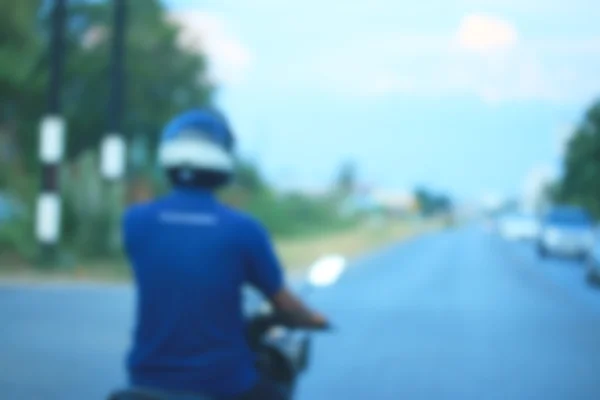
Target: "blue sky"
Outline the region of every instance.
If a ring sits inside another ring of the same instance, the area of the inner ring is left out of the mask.
[[[393,0],[348,1],[288,0],[168,0],[174,18],[185,27],[189,45],[201,47],[212,57],[213,77],[221,83],[219,101],[233,120],[242,144],[242,151],[259,159],[270,179],[281,185],[319,186],[331,181],[339,164],[348,157],[358,161],[363,181],[388,188],[410,188],[421,182],[463,197],[478,196],[490,190],[511,195],[520,191],[525,178],[534,169],[559,167],[560,139],[577,123],[585,109],[600,91],[600,6],[589,0],[424,0],[417,2],[400,2]]]

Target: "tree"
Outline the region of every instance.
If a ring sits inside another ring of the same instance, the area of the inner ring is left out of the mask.
[[[338,175],[336,185],[338,192],[343,195],[346,196],[351,194],[355,191],[357,183],[357,167],[355,162],[351,160],[348,160],[341,165]]]
[[[600,102],[596,102],[587,112],[583,120],[568,144],[566,155],[564,161],[564,174],[559,184],[557,196],[559,201],[579,205],[585,207],[597,217],[600,217]]]
[[[167,21],[166,11],[158,0],[127,1],[129,7],[126,48],[126,106],[123,133],[129,138],[137,134],[147,135],[154,146],[165,122],[175,114],[185,109],[210,104],[214,88],[205,80],[207,67],[204,55],[186,50],[179,45],[180,27]],[[50,2],[41,0],[0,1],[0,127],[30,171],[37,163],[38,124],[45,108],[48,74],[48,40],[50,24]],[[112,1],[70,0],[68,4],[68,15],[64,82],[62,97],[67,125],[67,158],[72,159],[87,149],[97,147],[107,128],[110,49],[112,26]]]
[[[74,205],[82,202],[86,194],[82,187],[82,179],[76,179],[87,170],[81,166],[89,160],[96,160],[99,144],[107,130],[108,114],[111,34],[113,25],[113,0],[68,0],[67,5],[66,42],[64,80],[61,92],[63,112],[67,125],[66,162],[61,172],[64,183],[63,189],[65,244],[71,245],[80,232],[102,231],[89,215],[93,214],[98,222],[106,222],[103,205],[95,207],[86,201],[85,212],[78,213]],[[50,22],[53,0],[0,1],[0,146],[0,187],[18,195],[19,201],[32,206],[37,193],[39,123],[46,109],[48,79]],[[203,54],[183,48],[180,43],[181,28],[168,21],[166,11],[159,0],[125,1],[129,9],[126,39],[125,60],[127,73],[123,133],[128,138],[144,136],[150,149],[156,149],[159,135],[165,123],[176,114],[186,109],[211,104],[213,89],[206,79],[206,61]],[[89,182],[98,177],[95,161],[85,181]],[[99,233],[85,248],[100,244],[102,240]],[[28,233],[33,225],[32,221],[24,221]],[[32,236],[27,241],[34,243]]]
[[[46,66],[47,62],[47,56],[45,48],[45,37],[43,33],[43,25],[38,15],[43,4],[41,0],[0,1],[0,136],[5,136],[2,141],[5,146],[10,146],[10,154],[4,154],[5,158],[10,156],[13,166],[25,164],[31,165],[31,160],[34,156],[36,150],[37,136],[37,126],[45,105],[46,94],[45,85],[48,75]],[[8,168],[1,168],[6,172]]]
[[[434,203],[433,194],[427,189],[423,187],[420,187],[415,190],[415,197],[420,210],[423,215],[428,215],[432,213],[434,209]]]
[[[267,190],[268,185],[259,168],[255,163],[248,160],[243,160],[241,159],[237,161],[235,171],[235,181],[236,185],[251,193],[256,194]]]
[[[67,158],[62,169],[64,247],[81,256],[98,257],[109,255],[110,203],[105,201],[103,180],[98,171],[98,146],[107,129],[109,90],[109,72],[113,0],[68,0],[64,83],[62,94],[63,113],[67,123]],[[126,0],[129,9],[126,39],[126,79],[123,133],[129,139],[137,138],[139,144],[150,151],[137,151],[136,178],[151,183],[149,191],[159,194],[163,182],[152,164],[143,160],[154,160],[157,141],[164,124],[176,114],[188,108],[210,105],[215,90],[207,79],[207,65],[204,55],[183,46],[180,41],[181,28],[168,20],[166,11],[159,0]],[[46,108],[48,71],[48,45],[52,0],[0,0],[0,188],[9,187],[19,194],[19,201],[33,206],[38,191],[37,167],[37,152],[40,120]],[[222,195],[229,202],[255,215],[276,235],[294,235],[318,230],[338,228],[354,222],[339,216],[337,196],[314,197],[301,194],[283,195],[271,187],[257,164],[243,159],[236,165],[237,179]],[[15,229],[3,225],[0,230],[0,253],[8,254],[7,249],[20,254],[29,253],[27,247],[34,243],[32,221],[15,221]],[[347,195],[354,191],[357,179],[356,165],[347,161],[341,169],[337,186]],[[22,164],[25,180],[9,171],[15,164]],[[21,163],[13,162],[16,154],[21,154]]]
[[[208,105],[211,101],[213,88],[206,83],[206,61],[202,54],[190,52],[180,47],[178,43],[181,28],[167,21],[165,9],[158,0],[128,1],[128,22],[126,38],[126,95],[123,133],[129,138],[139,134],[147,135],[151,140],[151,147],[154,148],[163,125],[174,115],[188,108]],[[72,22],[69,34],[68,79],[65,86],[65,102],[70,131],[68,153],[71,158],[88,148],[97,146],[106,130],[108,93],[110,40],[112,23],[112,2],[106,1],[97,2],[81,1],[72,4],[69,13]]]
[[[415,190],[415,196],[420,210],[423,215],[428,216],[439,213],[443,213],[451,211],[453,206],[453,203],[450,197],[444,194],[439,194],[434,192],[429,189],[422,187],[420,187]]]

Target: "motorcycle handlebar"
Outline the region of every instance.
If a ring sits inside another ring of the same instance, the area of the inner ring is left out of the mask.
[[[274,326],[284,326],[293,329],[298,329],[312,331],[331,331],[335,328],[329,323],[323,326],[316,326],[312,327],[297,323],[290,317],[281,313],[272,313],[274,314],[261,315],[251,318],[250,324],[256,329],[263,331],[265,331]]]

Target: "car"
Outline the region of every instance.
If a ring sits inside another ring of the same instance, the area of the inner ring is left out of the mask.
[[[508,240],[526,240],[528,241],[537,239],[540,228],[539,219],[534,215],[526,213],[511,213],[502,217],[499,222],[499,228],[501,236]]]
[[[565,256],[574,257],[583,261],[587,258],[594,244],[596,228],[593,220],[589,213],[583,208],[571,206],[557,206],[549,211],[542,220],[537,246],[539,256],[543,258],[550,256]]]

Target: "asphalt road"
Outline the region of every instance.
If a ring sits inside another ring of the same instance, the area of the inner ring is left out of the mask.
[[[401,399],[545,400],[600,399],[600,292],[586,286],[581,265],[565,260],[539,261],[528,244],[508,243],[475,226],[419,238],[358,260],[336,286],[313,294],[309,301],[332,316],[339,330],[334,333],[320,335],[315,342],[313,364],[299,385],[299,400],[360,399],[396,400]],[[131,325],[132,295],[128,288],[99,286],[77,287],[19,287],[9,286],[0,287],[0,398],[14,400],[63,400],[102,399],[107,392],[123,383],[122,359],[128,345],[128,336]]]

